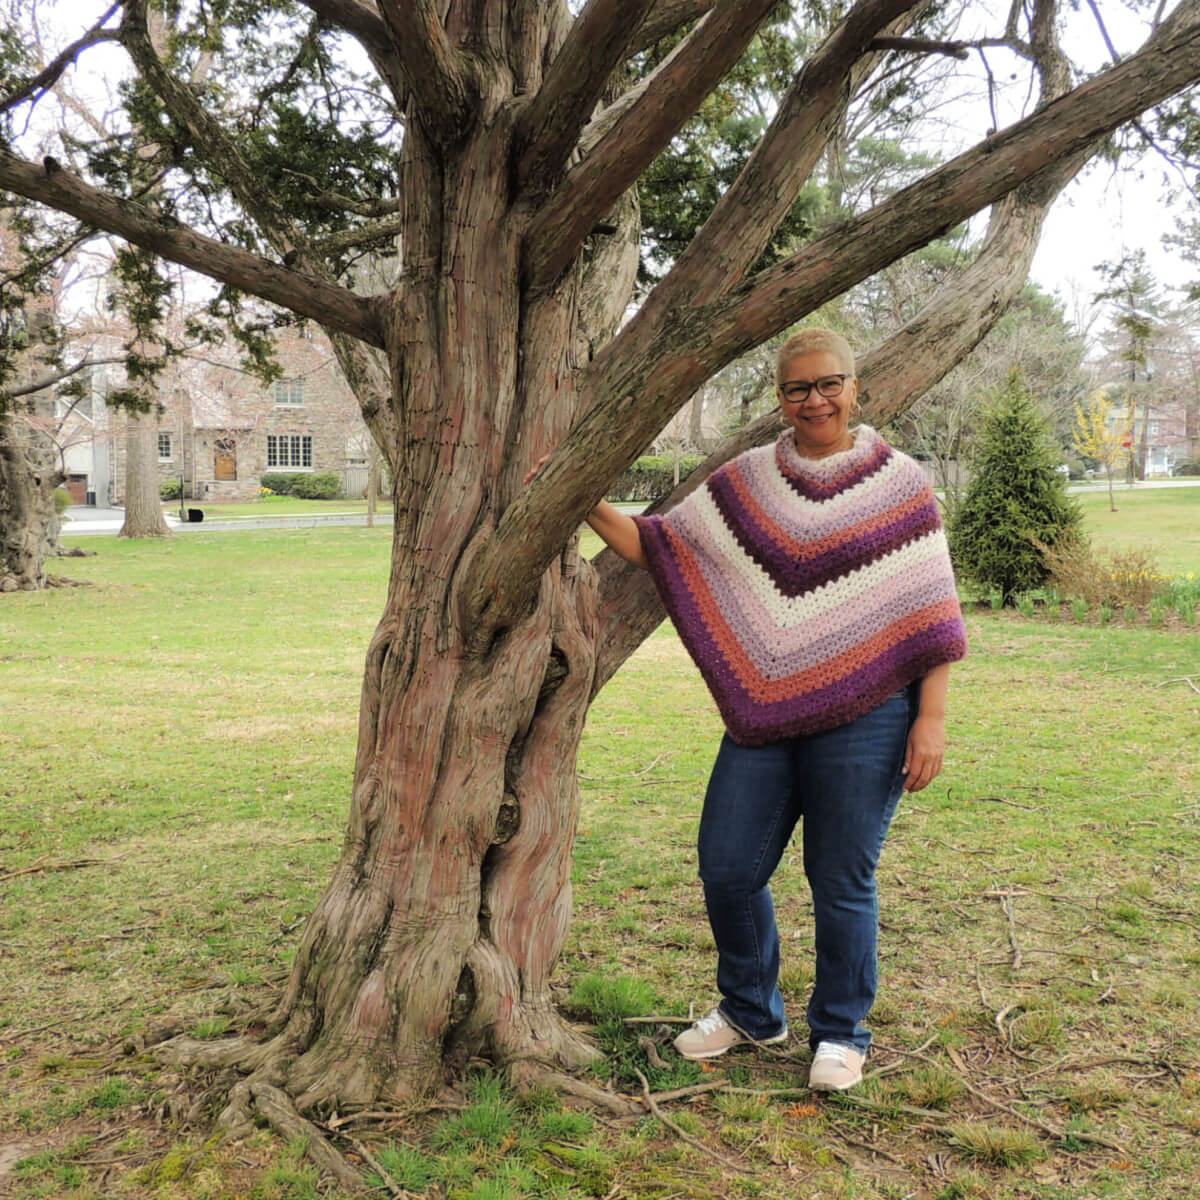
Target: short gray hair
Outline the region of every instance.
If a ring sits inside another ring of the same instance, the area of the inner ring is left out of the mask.
[[[812,352],[827,352],[837,356],[849,379],[855,377],[855,360],[854,353],[847,340],[841,335],[827,328],[814,327],[803,329],[790,336],[779,349],[776,366],[776,382],[778,387],[784,382],[784,370],[790,359]]]

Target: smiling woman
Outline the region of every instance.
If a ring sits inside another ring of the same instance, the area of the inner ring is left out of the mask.
[[[853,351],[840,334],[809,328],[788,339],[778,354],[776,379],[785,428],[774,445],[750,450],[723,467],[665,517],[628,517],[602,501],[588,521],[619,555],[650,571],[668,612],[712,693],[727,727],[708,786],[699,833],[699,870],[718,957],[720,1005],[677,1038],[674,1046],[687,1059],[715,1058],[742,1042],[781,1043],[789,1035],[779,979],[780,945],[769,881],[801,822],[805,870],[813,895],[817,972],[807,1012],[813,1090],[845,1090],[859,1082],[871,1034],[862,1023],[873,1003],[877,983],[875,867],[901,793],[925,788],[942,769],[948,665],[965,654],[965,635],[936,502],[919,465],[895,451],[868,425],[848,430],[858,393]]]

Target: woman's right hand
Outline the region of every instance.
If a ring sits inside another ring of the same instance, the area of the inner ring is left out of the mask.
[[[527,486],[539,472],[551,456],[554,451],[549,451],[537,461],[524,478],[523,483]]]

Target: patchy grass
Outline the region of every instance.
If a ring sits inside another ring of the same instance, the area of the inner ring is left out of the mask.
[[[783,984],[795,1037],[776,1052],[736,1052],[709,1069],[679,1060],[668,1044],[678,1024],[625,1025],[626,1015],[706,1012],[714,1000],[712,945],[694,865],[695,824],[720,725],[710,699],[669,628],[654,634],[598,699],[580,762],[584,802],[575,865],[576,918],[558,978],[561,1002],[592,1026],[607,1055],[596,1078],[637,1096],[639,1070],[657,1091],[723,1082],[662,1106],[701,1146],[681,1139],[654,1117],[619,1122],[570,1111],[550,1094],[515,1095],[486,1073],[465,1078],[459,1108],[356,1129],[354,1135],[396,1187],[449,1198],[618,1197],[1022,1198],[1189,1197],[1200,1187],[1200,1025],[1194,991],[1200,923],[1200,697],[1181,679],[1200,679],[1200,639],[1185,630],[1038,623],[983,608],[969,616],[973,654],[953,675],[949,765],[932,789],[903,801],[881,865],[882,989],[872,1021],[878,1041],[857,1096],[816,1098],[805,1090],[804,1005],[812,977],[811,911],[797,854],[784,861],[775,888],[785,952]],[[89,539],[101,556],[70,564],[97,587],[0,598],[0,1073],[0,1196],[279,1200],[337,1196],[292,1147],[263,1132],[233,1146],[176,1123],[182,1081],[122,1047],[164,1019],[200,1037],[238,1027],[272,998],[337,854],[347,803],[363,652],[386,591],[389,531],[307,529],[180,538],[145,544]]]

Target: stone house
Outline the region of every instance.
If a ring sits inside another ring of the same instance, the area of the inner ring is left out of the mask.
[[[228,362],[179,359],[165,370],[159,381],[158,468],[160,481],[182,480],[185,498],[199,501],[233,501],[257,497],[263,475],[272,472],[302,473],[333,472],[353,489],[361,490],[370,438],[356,400],[342,376],[330,346],[318,329],[280,332],[275,353],[285,373],[282,379],[268,385]],[[87,478],[86,490],[99,504],[123,502],[125,483],[125,414],[107,409],[103,397],[109,389],[120,385],[121,368],[97,369],[87,412],[95,428],[90,445],[75,449],[74,478]]]

